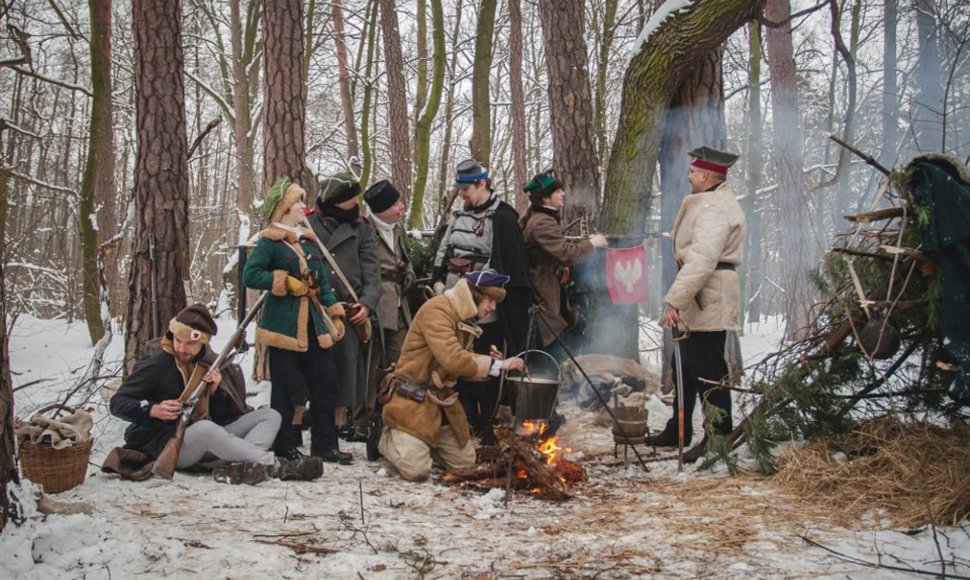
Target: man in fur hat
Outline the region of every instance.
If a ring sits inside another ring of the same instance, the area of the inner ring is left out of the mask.
[[[368,437],[367,446],[368,459],[375,460],[379,457],[377,446],[380,437],[379,412],[376,408],[377,386],[397,361],[412,317],[406,293],[413,286],[415,277],[410,259],[407,235],[402,222],[406,208],[397,189],[387,180],[380,180],[366,190],[363,197],[370,211],[370,221],[375,233],[377,253],[380,267],[381,293],[378,307],[374,341],[372,346],[368,396],[364,406],[359,405],[355,412],[355,424],[362,418],[370,417],[375,422]]]
[[[473,467],[476,453],[467,418],[454,387],[459,377],[482,380],[488,377],[498,377],[501,371],[524,369],[524,362],[518,358],[500,359],[498,353],[491,356],[472,352],[472,343],[482,332],[476,321],[486,319],[506,297],[505,285],[510,278],[489,268],[468,273],[451,288],[426,302],[417,312],[408,331],[394,374],[395,386],[391,397],[383,409],[384,430],[379,445],[380,453],[396,467],[403,478],[413,481],[425,480],[430,473],[433,457],[450,469]]]
[[[125,432],[126,449],[139,451],[151,460],[156,459],[174,434],[183,406],[180,398],[199,375],[212,384],[196,408],[197,419],[187,428],[176,467],[184,470],[206,459],[220,459],[224,461],[214,472],[217,479],[233,483],[257,483],[269,477],[297,480],[312,480],[322,475],[322,463],[319,459],[295,461],[277,460],[271,450],[281,422],[280,413],[270,408],[250,410],[245,401],[245,385],[236,382],[210,365],[216,357],[207,345],[217,330],[216,322],[203,304],[194,304],[181,310],[170,322],[168,331],[161,341],[161,349],[138,363],[110,401],[110,413],[132,423]],[[106,460],[106,466],[115,465],[115,461]]]
[[[684,445],[690,444],[692,436],[692,416],[697,398],[721,411],[721,419],[711,426],[715,433],[726,434],[733,429],[730,391],[716,384],[726,378],[739,357],[736,334],[740,329],[740,282],[736,269],[742,262],[747,220],[727,180],[728,168],[738,159],[737,155],[701,146],[690,152],[692,158],[688,176],[692,192],[683,201],[672,229],[673,247],[678,266],[677,276],[664,298],[666,307],[660,320],[662,326],[686,331],[687,335],[680,343],[684,401],[675,400],[675,406],[684,404]],[[678,418],[676,412],[659,435],[646,437],[647,445],[678,447]],[[687,461],[697,460],[706,447],[703,442],[684,455]]]

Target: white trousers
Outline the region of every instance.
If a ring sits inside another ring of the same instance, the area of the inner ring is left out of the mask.
[[[434,447],[430,447],[420,439],[401,430],[385,427],[379,443],[379,449],[382,455],[395,466],[403,478],[410,481],[423,481],[429,476],[433,459],[438,460],[450,469],[462,469],[474,466],[476,455],[472,438],[464,446],[460,445],[454,430],[449,424],[439,429]]]
[[[270,407],[247,412],[231,424],[221,426],[209,420],[198,421],[187,428],[177,463],[177,469],[184,469],[197,463],[209,455],[228,461],[239,462],[244,461],[271,465],[275,463],[275,458],[271,449],[281,423],[281,415]]]

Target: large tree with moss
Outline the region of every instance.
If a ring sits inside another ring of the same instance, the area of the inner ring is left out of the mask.
[[[620,116],[607,170],[604,199],[599,221],[600,230],[612,234],[631,237],[629,242],[638,243],[642,238],[650,206],[655,196],[653,189],[665,126],[670,109],[685,83],[690,81],[695,70],[701,68],[735,30],[760,15],[764,0],[698,0],[675,7],[675,0],[669,0],[660,6],[641,34],[640,43],[630,61],[624,78]],[[609,336],[616,351],[635,358],[637,351],[636,326],[630,325]],[[614,317],[601,316],[605,321]]]

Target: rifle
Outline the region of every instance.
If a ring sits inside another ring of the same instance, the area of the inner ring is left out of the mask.
[[[211,382],[202,380],[200,375],[193,386],[191,382],[187,387],[188,397],[182,397],[182,410],[179,416],[175,434],[166,444],[161,453],[155,461],[151,472],[155,475],[171,480],[173,476],[184,439],[186,430],[198,404],[208,389]],[[246,329],[259,312],[265,301],[267,293],[264,293],[254,305],[209,368],[220,368],[244,338]]]
[[[353,303],[348,310],[352,311],[359,307],[360,302],[358,296],[342,271],[337,264],[335,259],[318,237],[314,236],[314,241],[324,257],[327,261],[338,279],[346,290]],[[370,319],[369,318],[361,324],[350,324],[353,326],[355,333],[362,342],[366,342],[371,339],[373,331]],[[312,227],[308,220],[305,216],[302,223],[308,230],[313,231]],[[351,313],[348,312],[347,320],[351,317]]]
[[[159,320],[157,280],[157,269],[155,249],[155,237],[154,233],[149,233],[149,254],[150,264],[151,286],[152,320],[152,338],[157,338],[159,335]]]

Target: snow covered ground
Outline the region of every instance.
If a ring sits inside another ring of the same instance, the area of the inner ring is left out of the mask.
[[[568,419],[559,434],[570,458],[584,465],[590,480],[573,488],[574,498],[555,504],[517,493],[506,504],[504,490],[482,492],[430,482],[411,483],[400,480],[384,462],[367,463],[362,443],[342,445],[357,457],[352,466],[329,466],[320,480],[310,483],[270,481],[251,487],[220,484],[208,477],[178,473],[173,481],[126,482],[102,474],[98,467],[110,448],[121,444],[124,423],[106,414],[106,402],[96,393],[89,404],[94,408],[96,441],[85,484],[54,497],[59,500],[89,504],[93,514],[41,516],[29,500],[23,526],[8,525],[0,537],[0,578],[123,578],[145,576],[388,578],[555,578],[712,577],[723,578],[812,577],[895,578],[916,577],[920,571],[970,577],[970,532],[967,527],[911,530],[891,528],[875,514],[863,521],[847,521],[812,504],[811,498],[788,497],[766,478],[696,471],[692,465],[679,475],[675,461],[649,462],[645,473],[631,454],[615,456],[610,428],[566,400],[562,406]],[[13,331],[10,346],[15,389],[16,413],[22,417],[66,394],[84,372],[92,352],[83,324],[21,317]],[[771,351],[780,333],[776,324],[749,327],[741,345],[749,361]],[[671,411],[656,396],[648,402],[651,429],[659,429]],[[108,373],[116,371],[122,348],[118,337],[108,350]],[[252,405],[266,403],[266,388],[252,384]],[[215,347],[235,322],[224,318]],[[34,487],[26,482],[16,493],[32,497]],[[892,566],[900,570],[868,568],[864,562]],[[303,554],[290,546],[310,546]]]

